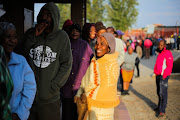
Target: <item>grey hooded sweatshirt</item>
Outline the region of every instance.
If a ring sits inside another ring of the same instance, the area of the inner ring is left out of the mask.
[[[53,28],[52,32],[47,35],[47,34],[43,33],[39,36],[35,36],[35,28],[31,28],[25,33],[24,38],[24,48],[23,52],[29,64],[33,70],[34,71],[37,85],[37,91],[35,99],[36,102],[47,103],[53,102],[59,100],[60,98],[60,89],[66,82],[69,76],[71,70],[72,62],[72,54],[70,45],[70,41],[68,35],[62,30],[58,29],[60,20],[60,16],[58,7],[53,3],[52,2],[44,5],[41,9],[38,15],[37,20],[37,22],[39,18],[43,9],[45,9],[49,11],[51,15],[53,23]]]

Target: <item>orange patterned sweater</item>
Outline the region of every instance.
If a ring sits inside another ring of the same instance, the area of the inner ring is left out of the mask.
[[[116,106],[119,104],[119,100],[117,96],[117,83],[119,75],[119,66],[117,62],[118,52],[116,52],[112,54],[106,54],[102,57],[100,59],[96,60],[95,57],[91,60],[91,63],[84,76],[82,80],[81,85],[76,95],[76,96],[81,97],[79,96],[83,93],[85,93],[87,97],[88,106],[89,110],[91,106],[97,107],[100,108],[111,108]]]

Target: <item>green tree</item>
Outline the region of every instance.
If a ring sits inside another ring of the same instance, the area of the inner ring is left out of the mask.
[[[119,29],[123,31],[127,30],[130,27],[136,22],[137,14],[138,16],[138,11],[136,7],[138,4],[139,6],[139,4],[137,0],[109,0],[109,5],[106,5],[108,13],[108,18],[107,18],[110,22],[111,20],[112,26],[113,26],[117,29]]]
[[[61,30],[64,23],[67,19],[71,19],[71,15],[70,17],[71,13],[70,10],[71,12],[71,5],[69,4],[57,4],[58,7],[60,11],[60,26],[59,27]]]
[[[104,19],[103,14],[103,13],[105,9],[104,5],[103,4],[103,0],[87,0],[87,18],[88,22],[93,23],[95,23],[99,21],[103,21],[103,17]]]

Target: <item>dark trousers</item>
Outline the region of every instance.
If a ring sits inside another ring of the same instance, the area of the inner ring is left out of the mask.
[[[167,100],[168,92],[167,94],[168,86],[168,82],[169,76],[166,77],[164,81],[163,78],[161,75],[157,75],[159,76],[156,76],[156,82],[157,90],[157,94],[159,98],[158,106],[159,108],[159,112],[165,113],[165,110],[167,106]]]
[[[174,48],[174,43],[171,43],[171,50],[175,49]]]
[[[167,49],[170,50],[171,46],[170,42],[168,45],[167,43]]]
[[[62,120],[77,120],[78,117],[77,112],[77,107],[75,103],[74,102],[73,98],[62,98],[61,96],[62,106]]]
[[[137,76],[140,76],[139,69],[139,62],[136,64],[135,64],[137,71]]]
[[[145,48],[145,59],[149,59],[150,57],[150,48]]]
[[[179,50],[179,48],[180,40],[178,41],[177,42],[177,50]]]
[[[34,102],[30,111],[30,115],[28,120],[60,120],[60,100],[50,103],[45,104],[41,103],[38,103]]]
[[[121,90],[119,91],[123,92],[124,91],[123,88],[123,80],[122,75],[122,71],[120,69],[120,78]]]

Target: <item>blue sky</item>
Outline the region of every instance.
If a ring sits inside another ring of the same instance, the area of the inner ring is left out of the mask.
[[[44,4],[45,3],[38,3],[34,5],[34,21],[37,21],[36,18],[41,8]]]
[[[161,24],[165,25],[174,26],[176,25],[176,21],[178,21],[178,25],[180,26],[180,0],[138,0],[139,2],[139,6],[137,7],[139,12],[139,16],[138,14],[136,25],[135,23],[134,28],[138,28],[143,27],[149,24]]]
[[[147,26],[145,25],[156,24],[161,24],[169,26],[175,26],[177,21],[178,21],[178,25],[180,26],[180,0],[138,0],[139,4],[137,7],[139,14],[136,22],[133,26],[133,28],[139,28]],[[44,4],[35,4],[35,14],[34,21],[36,21],[36,17],[40,9]]]

